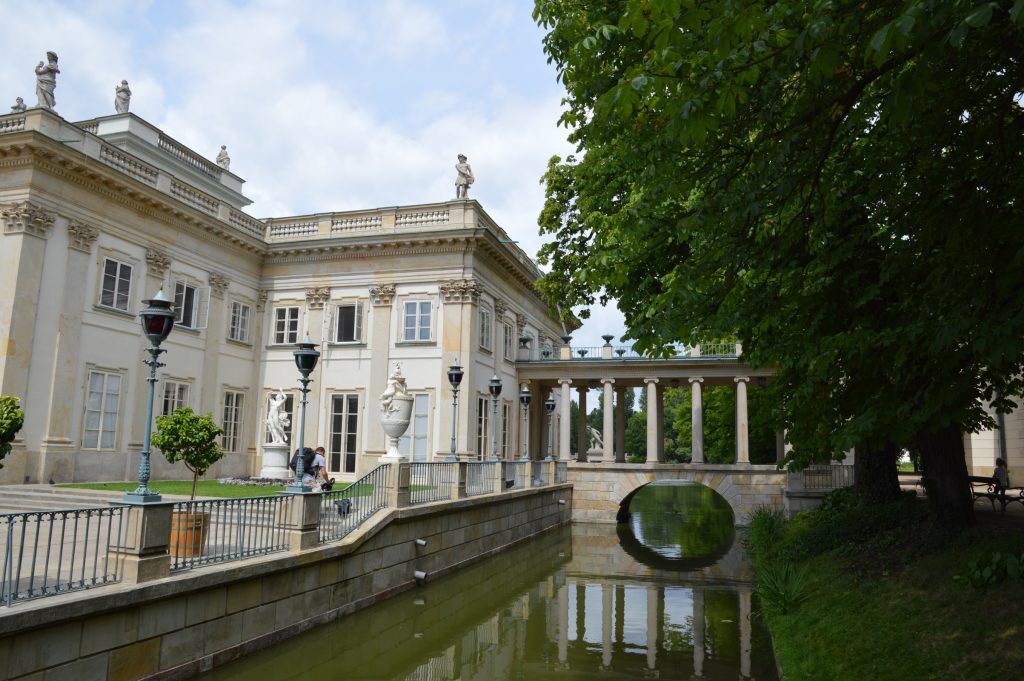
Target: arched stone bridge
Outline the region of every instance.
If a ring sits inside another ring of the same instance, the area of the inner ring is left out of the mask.
[[[574,485],[572,517],[573,522],[616,523],[621,509],[638,489],[652,482],[662,480],[686,480],[701,484],[718,492],[729,504],[733,511],[736,525],[746,525],[749,516],[757,506],[768,505],[783,509],[787,475],[772,465],[734,464],[659,464],[569,463],[567,480]]]

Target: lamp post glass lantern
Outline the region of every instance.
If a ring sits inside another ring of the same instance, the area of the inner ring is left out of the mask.
[[[493,411],[492,424],[492,452],[491,459],[494,460],[498,459],[498,403],[502,388],[502,381],[494,374],[488,388],[492,398]]]
[[[552,418],[556,405],[555,399],[551,395],[545,402],[545,408],[548,420],[548,430],[547,455],[545,460],[552,460],[552,443],[553,439]]]
[[[285,488],[288,493],[306,493],[312,491],[311,487],[303,482],[304,472],[304,432],[307,397],[309,392],[308,385],[311,381],[309,375],[316,367],[320,354],[316,349],[316,345],[312,341],[307,334],[293,352],[294,359],[301,376],[299,380],[302,386],[300,390],[302,394],[298,443],[298,455],[296,459],[295,479],[292,485]]]
[[[142,301],[148,306],[139,315],[143,331],[152,346],[146,350],[151,357],[142,361],[151,368],[147,379],[148,385],[146,421],[143,448],[141,452],[138,473],[138,486],[135,490],[124,495],[123,501],[129,503],[155,503],[161,501],[161,496],[148,488],[151,470],[150,455],[155,385],[157,381],[156,370],[165,365],[158,361],[159,355],[167,351],[159,347],[173,329],[175,313],[169,300],[161,288],[151,299]]]
[[[458,361],[455,357],[454,363],[449,368],[447,375],[452,391],[452,430],[450,450],[450,454],[453,459],[457,459],[457,407],[459,387],[463,378],[464,372]]]
[[[519,396],[519,400],[522,407],[523,420],[522,456],[523,459],[528,459],[528,445],[529,431],[527,419],[528,419],[528,410],[531,400],[531,394],[525,384],[521,390]]]

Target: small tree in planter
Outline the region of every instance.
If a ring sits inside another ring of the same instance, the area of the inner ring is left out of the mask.
[[[176,410],[169,416],[157,417],[157,430],[152,436],[152,444],[161,450],[166,459],[172,463],[182,461],[193,474],[193,482],[191,500],[195,500],[198,480],[211,466],[223,457],[224,453],[217,439],[224,432],[214,422],[211,415],[196,415],[188,406]],[[170,551],[175,555],[189,557],[201,554],[205,545],[209,522],[208,513],[185,512],[172,514]]]
[[[24,412],[19,406],[19,398],[10,396],[1,396],[0,401],[0,463],[9,454],[12,448],[11,444],[24,423]]]

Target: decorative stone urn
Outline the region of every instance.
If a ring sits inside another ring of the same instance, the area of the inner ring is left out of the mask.
[[[412,396],[407,392],[405,380],[401,373],[401,365],[397,363],[395,369],[389,378],[388,386],[380,398],[380,419],[383,430],[388,437],[388,448],[381,461],[399,462],[405,460],[398,450],[398,440],[406,431],[410,422],[414,401]]]

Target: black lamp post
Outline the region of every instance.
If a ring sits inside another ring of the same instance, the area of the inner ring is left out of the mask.
[[[303,387],[299,390],[302,394],[300,417],[298,445],[298,455],[296,459],[295,479],[292,485],[287,487],[286,491],[290,493],[304,493],[312,491],[310,487],[302,482],[304,474],[304,429],[308,390],[308,385],[311,381],[309,375],[316,367],[320,354],[307,334],[293,353],[296,365],[301,375],[299,381]]]
[[[498,448],[497,413],[499,397],[502,390],[502,381],[495,375],[493,375],[488,388],[492,398],[493,409],[492,428],[492,460],[498,459]]]
[[[457,458],[457,404],[459,387],[464,376],[464,372],[456,357],[454,362],[449,368],[447,373],[448,379],[452,389],[452,407],[453,411],[452,422],[451,446],[450,453],[453,458]]]
[[[156,374],[157,368],[165,365],[157,360],[159,355],[167,350],[159,347],[173,329],[175,314],[168,299],[161,288],[152,299],[142,301],[149,306],[139,314],[144,333],[151,343],[151,347],[147,349],[152,358],[143,360],[150,368],[148,380],[147,414],[143,448],[141,453],[138,472],[139,485],[135,490],[124,495],[123,501],[129,503],[153,503],[161,501],[161,496],[148,488],[151,470],[150,461],[150,454],[155,384],[157,380]]]
[[[527,419],[528,419],[528,410],[531,400],[531,394],[524,384],[519,394],[519,401],[522,406],[523,420],[522,459],[528,459],[528,443],[529,431]]]
[[[552,416],[555,410],[556,404],[553,396],[550,396],[545,402],[545,409],[548,421],[548,432],[547,455],[545,460],[552,460],[552,443],[553,439],[552,420]]]

